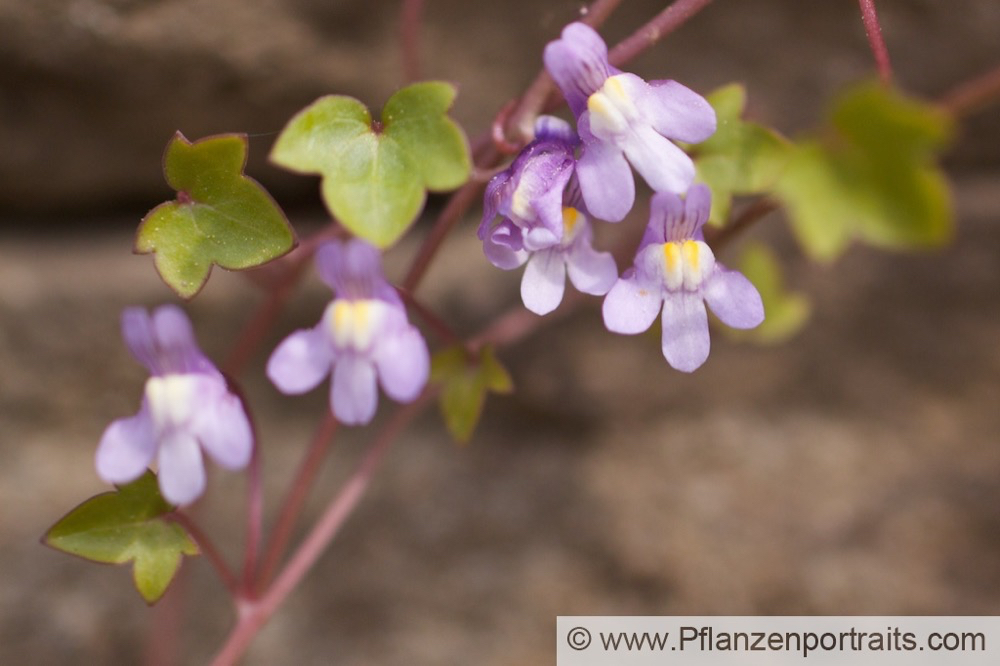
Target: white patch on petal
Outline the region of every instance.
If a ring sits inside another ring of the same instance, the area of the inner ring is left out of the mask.
[[[335,348],[339,350],[349,350],[357,352],[367,352],[371,347],[373,339],[377,336],[388,314],[389,304],[377,299],[353,300],[337,298],[327,307],[324,318]]]
[[[599,90],[590,95],[587,101],[587,108],[590,113],[590,129],[594,136],[604,140],[612,140],[626,133],[634,121],[638,120],[639,112],[635,103],[630,97],[620,75],[616,75],[608,78]]]
[[[715,265],[714,255],[708,245],[702,241],[686,240],[679,242],[670,242],[649,246],[660,248],[661,253],[660,272],[664,286],[669,291],[674,292],[682,289],[691,292],[699,291],[713,273]]]
[[[155,431],[159,433],[185,427],[192,419],[201,402],[201,389],[206,379],[206,375],[196,374],[170,374],[162,376],[154,376],[147,380],[145,388],[146,399]]]

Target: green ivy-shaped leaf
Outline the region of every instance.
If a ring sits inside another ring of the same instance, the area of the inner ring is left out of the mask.
[[[212,137],[190,143],[179,131],[168,144],[164,158],[164,173],[168,184],[178,192],[177,200],[161,204],[148,213],[139,227],[135,243],[136,253],[154,253],[154,263],[163,280],[183,298],[192,298],[207,281],[213,264],[232,270],[248,269],[268,262],[290,251],[296,244],[295,235],[282,211],[262,186],[243,173],[247,159],[248,141],[245,135],[231,134]]]
[[[819,138],[807,138],[796,145],[774,192],[786,206],[794,230],[804,248],[816,259],[831,261],[841,254],[854,238],[879,247],[905,249],[938,246],[950,239],[954,225],[947,180],[934,161],[951,134],[951,119],[939,109],[902,96],[897,92],[873,83],[853,88],[835,102],[826,131]]]
[[[742,253],[739,264],[739,270],[754,284],[761,296],[766,314],[765,319],[757,328],[746,330],[725,329],[736,337],[748,339],[764,344],[784,342],[799,332],[809,319],[811,309],[809,301],[803,294],[789,292],[785,286],[781,265],[767,246],[757,243],[748,245]]]
[[[498,361],[492,348],[484,347],[477,358],[471,358],[462,347],[451,347],[435,354],[432,362],[431,381],[442,385],[440,405],[445,424],[453,437],[460,443],[468,442],[481,416],[488,392],[504,394],[513,391],[513,383],[508,372]]]
[[[199,554],[198,548],[181,526],[163,517],[174,509],[160,495],[155,474],[148,472],[137,480],[114,491],[100,494],[85,501],[56,523],[42,539],[45,544],[58,550],[100,563],[121,564],[133,562],[133,575],[135,587],[148,604],[152,604],[160,599],[179,568],[182,556]]]
[[[730,84],[712,92],[706,98],[716,111],[718,129],[710,138],[694,147],[696,154],[697,181],[708,184],[712,191],[712,203],[709,222],[723,225],[729,217],[733,195],[757,194],[766,191],[774,185],[786,165],[790,146],[789,142],[774,131],[755,123],[743,121],[742,117],[746,103],[746,90],[741,84]]]
[[[322,175],[321,195],[329,211],[353,233],[382,248],[392,245],[414,222],[424,203],[427,191],[443,191],[457,188],[467,180],[471,167],[468,143],[463,131],[446,115],[456,95],[454,87],[444,82],[423,82],[401,89],[389,99],[382,112],[380,121],[374,122],[367,108],[355,98],[334,95],[322,97],[292,118],[276,141],[270,157],[273,162],[295,172]]]

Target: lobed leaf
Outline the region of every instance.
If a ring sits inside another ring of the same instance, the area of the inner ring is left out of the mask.
[[[712,191],[712,204],[709,221],[715,224],[724,224],[729,217],[733,195],[757,194],[769,190],[775,183],[784,169],[789,156],[790,143],[774,131],[761,125],[742,120],[746,102],[745,88],[739,84],[730,84],[711,93],[706,97],[715,110],[717,118],[717,130],[709,139],[697,145],[696,168],[698,181],[708,184]]]
[[[954,222],[947,180],[935,160],[951,134],[951,119],[938,109],[915,101],[877,84],[864,84],[849,91],[834,103],[827,131],[818,139],[806,139],[798,144],[775,190],[789,211],[792,226],[802,245],[815,259],[834,260],[854,238],[882,248],[914,249],[938,246],[948,241],[953,234]]]
[[[271,153],[271,161],[292,171],[321,175],[321,195],[329,211],[353,233],[381,248],[391,246],[414,222],[424,203],[427,191],[442,191],[459,187],[468,177],[472,167],[465,133],[446,115],[455,97],[455,87],[441,82],[423,82],[403,88],[389,99],[378,123],[374,123],[368,110],[357,99],[341,96],[323,96],[291,119],[279,136]]]
[[[468,443],[481,416],[488,392],[504,394],[513,392],[513,383],[509,374],[496,358],[494,351],[491,347],[485,347],[477,358],[470,358],[463,347],[454,347],[436,353],[432,361],[431,380],[442,385],[440,406],[446,426],[454,438],[461,443]]]
[[[199,555],[197,546],[180,525],[163,517],[174,509],[160,495],[155,475],[148,471],[141,478],[112,492],[100,494],[85,501],[50,528],[42,542],[58,550],[100,563],[121,564],[132,562],[134,583],[141,596],[151,605],[160,599],[177,572],[183,555]]]
[[[230,270],[242,270],[262,265],[290,251],[296,244],[295,235],[282,211],[262,186],[244,174],[248,148],[246,135],[233,134],[211,137],[191,143],[178,131],[168,144],[164,158],[164,174],[169,185],[178,192],[177,200],[158,205],[143,218],[136,236],[135,251],[141,254],[154,253],[154,265],[164,281],[183,298],[192,298],[204,285],[214,264]]]

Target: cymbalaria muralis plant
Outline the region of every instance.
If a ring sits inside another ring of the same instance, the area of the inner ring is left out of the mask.
[[[832,262],[854,241],[901,250],[941,245],[953,233],[947,183],[936,160],[963,108],[922,103],[893,88],[888,56],[878,30],[868,31],[882,81],[852,85],[837,97],[815,133],[793,140],[743,117],[747,91],[737,83],[702,92],[670,79],[644,79],[620,67],[682,26],[712,0],[677,0],[611,50],[598,30],[618,1],[598,0],[539,50],[540,77],[498,113],[493,124],[471,143],[449,113],[457,88],[442,81],[414,82],[393,94],[376,117],[358,99],[336,94],[322,96],[293,117],[276,138],[269,159],[288,171],[320,177],[320,195],[330,221],[303,238],[264,188],[245,174],[248,137],[231,133],[190,141],[178,132],[167,144],[163,172],[177,199],[158,205],[140,222],[134,250],[153,255],[155,269],[178,297],[192,300],[207,283],[213,265],[240,271],[268,264],[268,297],[235,343],[228,361],[218,366],[198,348],[194,327],[179,305],[128,309],[121,315],[124,344],[151,375],[138,393],[139,410],[94,434],[96,474],[115,488],[85,501],[56,523],[43,538],[46,545],[95,561],[131,565],[136,588],[150,605],[161,599],[185,558],[205,554],[233,598],[236,620],[214,663],[233,664],[308,573],[360,499],[394,438],[431,404],[439,404],[445,428],[461,443],[470,439],[490,393],[510,393],[514,384],[500,361],[503,350],[546,325],[554,311],[581,310],[580,318],[613,334],[641,334],[660,320],[663,361],[644,381],[676,382],[710,362],[710,311],[722,323],[713,338],[732,328],[745,329],[740,342],[772,342],[794,333],[805,317],[789,313],[803,296],[782,290],[778,260],[760,244],[743,248],[755,261],[742,262],[731,241],[779,208],[806,256]],[[269,534],[264,535],[260,453],[272,444],[256,437],[252,407],[239,389],[247,364],[267,338],[282,340],[268,353],[265,374],[281,393],[297,396],[329,383],[329,406],[318,415],[321,424]],[[520,304],[473,336],[463,337],[421,297],[418,286],[447,236],[477,233],[467,221],[478,217],[483,260],[503,270],[523,269]],[[234,569],[190,510],[214,479],[206,473],[206,458],[232,473],[247,474],[247,535],[241,570]],[[308,491],[337,424],[375,430],[360,462],[298,545],[291,540]],[[315,270],[334,293],[328,303],[317,303],[313,328],[276,331],[280,307],[313,258]],[[386,279],[382,254],[406,237],[418,248],[397,284]],[[453,192],[428,230],[415,226],[429,194]],[[416,70],[417,5],[406,0],[408,72]],[[867,26],[875,19],[871,0],[861,0]]]

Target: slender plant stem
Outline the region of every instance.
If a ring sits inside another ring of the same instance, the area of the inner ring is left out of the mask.
[[[470,181],[451,196],[424,242],[412,264],[403,282],[402,288],[408,292],[413,292],[419,283],[448,234],[464,213],[480,196],[484,187],[483,183],[475,181]]]
[[[287,263],[281,267],[283,271],[271,286],[267,297],[244,326],[241,334],[222,366],[223,373],[237,378],[242,373],[250,359],[268,333],[301,277],[304,268],[315,252],[319,245],[326,241],[344,234],[343,229],[334,223],[326,226],[301,243],[292,254],[282,259]]]
[[[247,526],[242,585],[244,594],[252,594],[261,540],[263,511],[263,496],[260,463],[260,449],[255,432],[250,462],[248,466],[247,489]]]
[[[268,590],[258,601],[246,601],[240,609],[239,621],[223,647],[212,662],[216,666],[228,666],[235,663],[244,652],[255,635],[313,566],[346,521],[369,486],[375,472],[384,458],[392,442],[402,431],[430,402],[436,393],[435,389],[426,389],[417,400],[400,408],[372,441],[354,473],[329,504],[314,527]]]
[[[767,215],[780,207],[778,202],[765,196],[755,200],[742,211],[740,215],[720,229],[712,228],[706,228],[706,241],[711,247],[714,253],[718,253],[737,236],[745,232],[748,228]]]
[[[893,74],[888,52],[882,33],[881,27],[873,0],[858,0],[868,41],[874,57],[881,81],[885,85],[891,85]]]
[[[242,591],[238,580],[214,544],[191,517],[181,511],[174,511],[164,515],[165,519],[175,522],[181,526],[195,542],[200,550],[217,571],[222,582],[234,598],[240,598]]]
[[[400,28],[401,50],[404,79],[408,82],[413,82],[419,80],[421,76],[421,63],[419,43],[424,0],[402,0],[402,5],[400,17],[401,23]]]
[[[983,108],[1000,101],[1000,65],[981,75],[957,85],[944,95],[940,104],[945,111],[959,118],[970,115]]]
[[[450,326],[439,317],[429,308],[424,305],[410,293],[398,288],[398,292],[405,303],[411,309],[431,328],[439,339],[446,345],[453,345],[461,343],[459,336],[454,332]]]
[[[519,143],[523,144],[529,141],[533,135],[534,120],[550,104],[549,100],[555,92],[555,83],[544,67],[517,102],[513,111],[509,113],[509,119],[506,125],[507,130],[515,133]],[[621,4],[622,0],[596,0],[584,10],[581,21],[595,28],[600,26],[613,12]]]
[[[609,51],[609,62],[616,66],[624,64],[657,43],[664,37],[677,29],[712,2],[712,0],[676,0],[627,38],[618,44]]]
[[[337,428],[337,420],[328,410],[313,436],[309,446],[289,487],[268,545],[257,581],[257,588],[261,589],[269,583],[285,552],[296,522],[315,479],[328,452]]]

